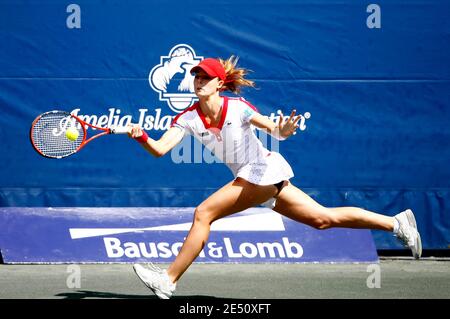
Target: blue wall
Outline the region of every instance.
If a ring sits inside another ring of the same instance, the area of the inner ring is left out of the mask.
[[[135,123],[145,110],[147,116],[166,117],[164,124],[177,114],[149,83],[149,76],[153,68],[168,60],[171,49],[180,44],[198,58],[239,56],[241,66],[251,69],[250,78],[256,81],[258,88],[245,90],[242,94],[264,114],[269,115],[279,110],[288,113],[295,107],[299,113],[312,115],[304,122],[304,130],[280,146],[280,151],[292,165],[295,175],[292,182],[326,206],[357,206],[391,215],[409,207],[416,213],[425,248],[446,249],[450,242],[450,75],[450,1],[379,1],[381,28],[369,28],[367,24],[369,2],[349,0],[339,1],[220,1],[205,5],[203,1],[77,1],[80,16],[63,1],[0,1],[0,110],[0,141],[3,147],[0,171],[0,206],[194,206],[233,177],[223,164],[175,164],[169,155],[159,159],[149,156],[134,142],[123,136],[113,136],[99,139],[74,156],[61,160],[51,160],[40,157],[32,148],[28,138],[31,121],[39,114],[52,109],[79,110],[78,114],[118,117],[129,115]],[[390,233],[373,232],[377,248],[400,248]],[[149,134],[156,139],[163,133],[163,129],[148,129]],[[172,81],[179,80],[183,74],[177,74]]]

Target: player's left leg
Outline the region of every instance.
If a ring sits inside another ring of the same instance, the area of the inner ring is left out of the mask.
[[[276,203],[274,210],[285,216],[297,221],[304,223],[318,229],[325,229],[333,227],[376,229],[389,231],[393,231],[394,222],[394,218],[355,207],[348,207],[328,208],[321,205],[290,182],[285,182],[287,183],[283,188],[277,197]]]
[[[319,229],[325,229],[335,227],[372,229],[383,230],[393,232],[403,244],[411,249],[413,255],[416,259],[420,257],[422,252],[422,246],[414,215],[410,209],[406,210],[392,217],[373,212],[356,207],[344,207],[328,208],[321,205],[314,200],[309,196],[289,182],[285,182],[285,184],[278,196],[274,210],[287,217]]]

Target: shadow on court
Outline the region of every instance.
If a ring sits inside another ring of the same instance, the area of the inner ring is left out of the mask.
[[[61,297],[64,299],[79,299],[96,298],[105,299],[157,299],[157,296],[142,295],[122,294],[106,292],[94,291],[79,290],[72,292],[61,293],[54,295],[57,297]]]
[[[152,294],[139,295],[111,293],[107,292],[93,291],[79,290],[74,292],[61,293],[54,296],[58,297],[62,297],[64,299],[116,299],[160,299]],[[226,298],[218,298],[211,296],[194,295],[190,296],[175,296],[171,299],[187,299],[185,298],[200,300],[204,299],[211,300],[220,300]]]

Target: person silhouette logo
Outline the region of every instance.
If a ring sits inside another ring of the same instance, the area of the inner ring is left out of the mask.
[[[192,106],[198,99],[194,93],[193,80],[193,76],[190,71],[195,65],[198,65],[203,58],[202,56],[197,56],[192,47],[186,44],[178,44],[172,48],[167,56],[161,56],[159,64],[153,67],[149,74],[149,83],[152,89],[159,93],[159,100],[167,102],[172,111],[179,113],[188,107]]]

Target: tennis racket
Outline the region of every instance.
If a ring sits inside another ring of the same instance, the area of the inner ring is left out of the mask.
[[[86,144],[99,137],[110,134],[124,134],[128,133],[129,127],[114,127],[104,128],[93,125],[84,121],[77,116],[64,111],[54,110],[39,115],[32,123],[30,131],[30,140],[35,150],[41,155],[48,158],[60,159],[74,154],[82,149]],[[69,128],[78,132],[78,138],[75,133],[76,139],[71,140],[66,136],[66,132]],[[87,139],[87,127],[101,131],[101,132]]]

